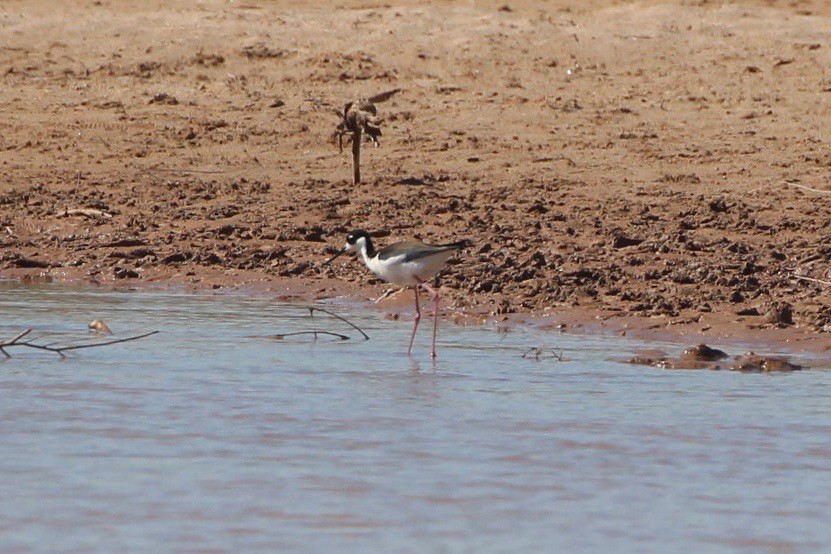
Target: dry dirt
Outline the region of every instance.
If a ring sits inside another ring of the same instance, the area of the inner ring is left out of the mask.
[[[415,237],[432,243],[468,239],[474,243],[439,279],[452,315],[486,317],[516,314],[550,315],[550,324],[596,321],[600,327],[770,341],[800,341],[816,351],[831,345],[831,155],[827,146],[831,116],[831,8],[823,1],[621,1],[389,2],[343,0],[329,4],[251,0],[159,2],[28,0],[0,4],[0,277],[264,290],[282,297],[319,298],[351,293],[377,299],[387,289],[354,260],[319,266],[353,227],[381,232],[377,243]],[[344,102],[394,88],[403,90],[379,107],[384,135],[379,148],[364,149],[364,184],[351,184],[350,156],[331,140]],[[385,300],[387,310],[404,309],[410,293]]]

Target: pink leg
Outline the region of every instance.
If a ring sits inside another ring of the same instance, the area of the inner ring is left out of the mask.
[[[431,346],[431,354],[432,358],[436,358],[436,339],[439,308],[439,293],[423,281],[421,285],[431,296],[434,302],[434,321]]]
[[[414,324],[410,339],[408,351],[408,355],[410,355],[414,340],[416,332],[421,316],[419,304],[419,289],[418,285],[413,287],[415,295],[415,307]]]

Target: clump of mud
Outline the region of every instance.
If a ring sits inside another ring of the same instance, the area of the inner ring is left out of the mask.
[[[736,356],[730,361],[725,361],[730,357],[726,352],[703,344],[687,348],[677,357],[672,357],[660,352],[646,352],[629,359],[627,363],[667,369],[693,369],[724,370],[746,372],[788,372],[802,370],[801,366],[790,361],[784,356],[759,355],[752,352]]]

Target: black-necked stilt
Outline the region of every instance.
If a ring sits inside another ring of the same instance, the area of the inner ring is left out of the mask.
[[[415,293],[415,307],[414,324],[409,343],[408,354],[410,354],[421,315],[419,303],[419,288],[424,288],[431,296],[435,304],[434,311],[434,321],[431,348],[431,356],[436,358],[436,337],[439,303],[439,293],[425,282],[437,274],[452,255],[466,245],[466,241],[440,245],[431,245],[416,241],[409,241],[396,243],[377,251],[368,232],[361,229],[348,233],[346,247],[323,264],[327,265],[344,253],[357,252],[371,271],[383,280],[403,286],[412,286]]]

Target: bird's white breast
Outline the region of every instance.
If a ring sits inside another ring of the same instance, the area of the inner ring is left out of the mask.
[[[404,262],[405,254],[394,255],[384,259],[364,257],[364,261],[369,269],[380,278],[386,281],[403,286],[414,285],[432,278],[452,255],[453,251],[446,251]]]

